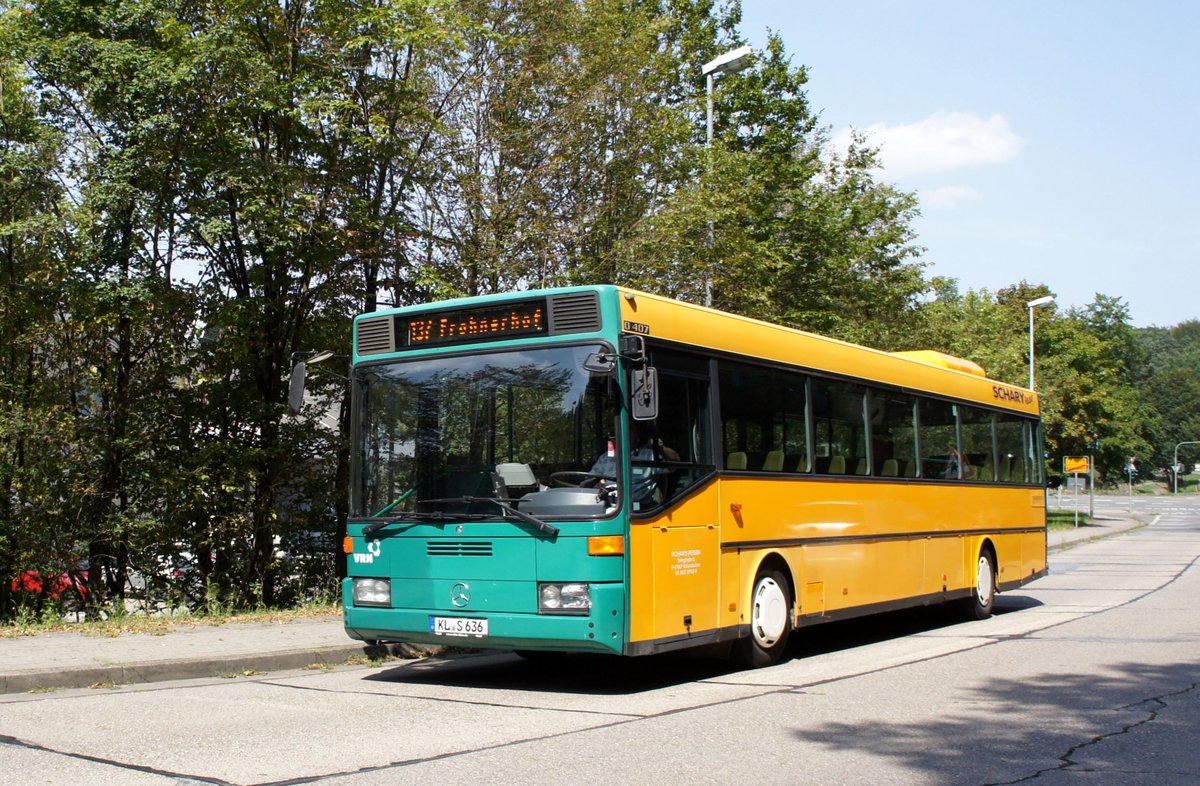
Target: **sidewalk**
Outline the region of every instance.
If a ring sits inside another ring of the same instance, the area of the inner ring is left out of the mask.
[[[1048,531],[1047,541],[1048,551],[1053,552],[1068,548],[1078,544],[1111,536],[1144,526],[1145,522],[1124,516],[1096,516],[1087,524],[1073,528]]]
[[[72,632],[48,633],[16,638],[0,638],[0,693],[20,693],[34,690],[119,685],[300,669],[319,664],[334,666],[346,663],[348,659],[381,654],[346,635],[339,615],[279,623],[182,624],[163,634],[129,633],[114,637],[91,636]],[[1098,518],[1086,526],[1049,532],[1049,551],[1057,551],[1079,543],[1113,535],[1141,526],[1140,522],[1127,518]]]
[[[316,664],[341,665],[351,658],[368,655],[365,643],[348,638],[339,615],[277,623],[182,624],[161,634],[129,633],[113,637],[92,636],[71,632],[55,632],[15,638],[0,638],[0,693],[28,692],[36,689],[79,688],[237,675],[245,673],[300,669]]]

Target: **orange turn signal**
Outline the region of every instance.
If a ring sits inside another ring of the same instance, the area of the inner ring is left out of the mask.
[[[590,536],[588,539],[588,552],[590,556],[604,556],[623,555],[625,551],[624,537],[620,535],[614,535],[610,536]]]
[[[354,547],[353,538],[349,536],[345,536],[343,540],[343,551],[345,554],[349,554],[353,553]]]

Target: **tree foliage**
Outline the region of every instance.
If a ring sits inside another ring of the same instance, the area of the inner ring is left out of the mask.
[[[1152,451],[1149,456],[1151,467],[1170,467],[1177,458],[1184,465],[1200,463],[1200,445],[1179,445],[1186,442],[1200,442],[1200,322],[1191,320],[1171,328],[1149,328],[1135,332],[1140,356],[1145,358],[1145,378],[1138,387],[1146,409],[1145,432]]]
[[[1158,440],[1153,432],[1158,410],[1153,396],[1147,396],[1146,377],[1149,359],[1137,332],[1129,323],[1128,307],[1119,298],[1098,294],[1090,305],[1060,313],[1057,307],[1034,309],[1034,337],[1035,385],[1040,397],[1046,436],[1046,449],[1051,472],[1061,471],[1061,457],[1071,455],[1094,455],[1103,477],[1119,479],[1129,456],[1141,456],[1149,466],[1157,466]],[[977,362],[994,378],[1022,387],[1028,384],[1029,364],[1028,303],[1050,293],[1046,287],[1025,282],[996,292],[972,291],[961,295],[952,281],[934,280],[937,297],[922,308],[918,344],[938,348]]]

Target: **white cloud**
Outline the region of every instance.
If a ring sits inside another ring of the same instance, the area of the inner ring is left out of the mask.
[[[1026,141],[1011,129],[1009,121],[1001,115],[995,114],[986,119],[969,112],[938,112],[925,119],[906,125],[873,124],[863,130],[869,144],[880,148],[880,157],[887,175],[895,177],[936,173],[967,167],[1002,163],[1013,159],[1021,153]],[[835,145],[843,150],[849,142],[851,133],[846,129],[835,136]]]
[[[978,201],[983,198],[983,194],[980,190],[967,186],[944,186],[925,191],[921,191],[920,196],[921,205],[933,208],[952,209],[965,202]]]

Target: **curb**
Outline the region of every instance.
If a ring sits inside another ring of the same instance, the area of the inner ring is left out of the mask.
[[[28,672],[0,676],[0,694],[25,693],[38,690],[102,687],[237,675],[248,671],[257,672],[297,670],[316,664],[342,664],[354,657],[387,657],[390,653],[380,653],[380,648],[360,644],[284,651],[275,653],[163,661]]]
[[[1089,535],[1072,539],[1065,538],[1053,545],[1047,544],[1047,552],[1054,552],[1067,550],[1076,546],[1095,542],[1134,531],[1145,527],[1152,523],[1136,519],[1118,519],[1125,524],[1112,528],[1102,527],[1102,531]]]

